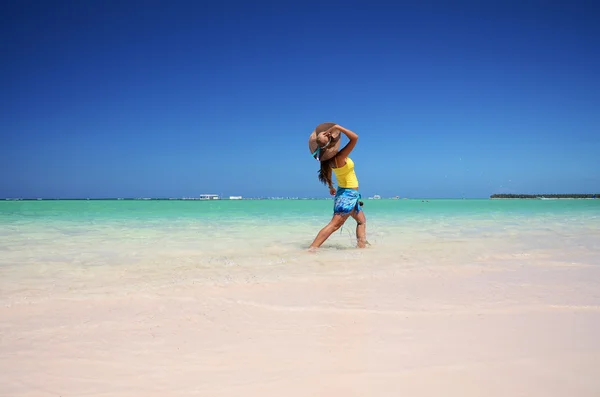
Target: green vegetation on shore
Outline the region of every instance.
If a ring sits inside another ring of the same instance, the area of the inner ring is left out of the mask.
[[[494,194],[489,197],[492,199],[568,199],[589,199],[596,198],[600,197],[600,194],[537,194],[533,195],[527,194]]]

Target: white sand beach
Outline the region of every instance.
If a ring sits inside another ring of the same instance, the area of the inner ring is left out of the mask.
[[[266,270],[233,269],[215,276],[210,283],[198,281],[201,269],[186,268],[173,271],[171,277],[156,277],[147,269],[142,276],[136,269],[75,274],[54,274],[52,293],[27,288],[3,291],[0,310],[0,395],[13,397],[88,396],[377,396],[544,397],[561,396],[598,397],[600,393],[600,266],[545,262],[521,256],[486,258],[486,265],[434,266],[372,264],[376,250],[349,251],[360,260],[345,264],[327,261],[329,252],[299,255],[292,271],[282,272],[286,264]]]

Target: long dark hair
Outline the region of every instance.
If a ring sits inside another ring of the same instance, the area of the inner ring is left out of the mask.
[[[318,177],[319,181],[326,185],[326,186],[330,187],[333,185],[332,180],[332,169],[330,164],[330,160],[325,160],[327,161],[321,161],[320,164],[320,168],[318,172],[319,173]]]

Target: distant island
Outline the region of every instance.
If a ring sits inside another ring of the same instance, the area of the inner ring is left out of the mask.
[[[494,194],[490,196],[490,199],[595,199],[600,197],[600,194],[537,194],[533,195],[529,194]]]

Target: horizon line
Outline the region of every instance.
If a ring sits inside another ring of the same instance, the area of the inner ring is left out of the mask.
[[[232,196],[236,198],[225,197],[213,198],[212,199],[195,197],[96,197],[8,197],[0,198],[0,201],[104,201],[173,201],[229,201],[252,200],[330,200],[334,197],[308,196],[251,196],[247,197],[237,196]],[[383,197],[379,195],[375,195],[370,197],[364,197],[361,199],[376,200],[399,200],[422,199],[455,199],[459,200],[474,199],[486,199],[521,198],[518,196],[525,196],[522,198],[534,198],[548,196],[596,196],[600,197],[600,193],[562,193],[540,194],[500,194],[496,193],[488,196],[472,197],[461,197],[457,196],[443,197],[411,196],[404,197],[396,196]]]

